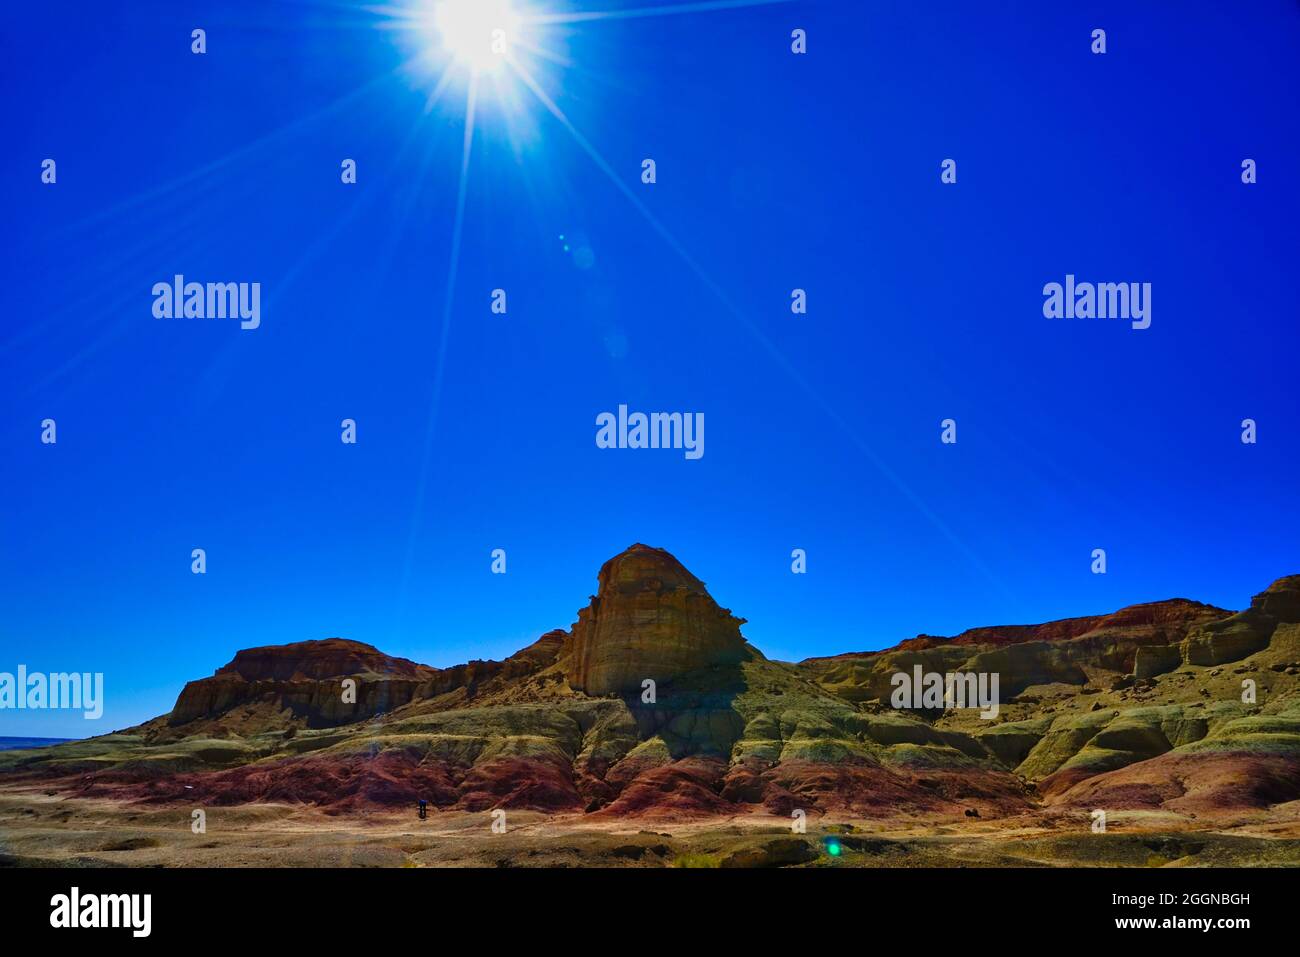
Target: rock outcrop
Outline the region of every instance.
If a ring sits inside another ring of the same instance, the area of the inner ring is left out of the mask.
[[[241,706],[262,706],[262,711],[285,711],[309,717],[312,725],[342,723],[390,710],[416,698],[438,670],[384,654],[369,644],[336,638],[240,650],[231,662],[217,670],[212,677],[189,682],[181,692],[168,720],[171,725],[182,725],[199,718],[214,717]],[[346,700],[342,678],[355,678],[355,701]]]
[[[1252,598],[1250,607],[1241,612],[1201,622],[1188,630],[1181,640],[1169,643],[1167,648],[1142,648],[1133,672],[1137,678],[1150,677],[1172,671],[1182,665],[1211,666],[1235,662],[1266,648],[1278,626],[1300,622],[1300,576],[1290,576],[1275,581],[1268,589]]]
[[[603,564],[598,575],[598,591],[586,608],[582,609],[561,654],[563,670],[572,688],[594,695],[639,692],[645,679],[661,683],[690,672],[712,667],[739,664],[753,653],[739,632],[743,621],[717,605],[700,581],[665,550],[636,544]]]
[[[443,670],[384,654],[369,644],[337,638],[241,650],[230,663],[217,670],[213,677],[187,682],[167,720],[170,726],[182,726],[200,719],[215,719],[239,707],[253,712],[251,723],[265,723],[273,716],[302,719],[308,727],[328,727],[363,720],[419,700],[461,691],[471,698],[480,684],[495,679],[510,679],[533,673],[553,662],[567,633],[555,630],[504,661],[473,661]],[[353,687],[345,694],[344,679],[352,679]]]
[[[1264,592],[1252,597],[1251,610],[1271,618],[1280,623],[1300,623],[1300,574],[1281,578],[1272,583]]]
[[[419,679],[431,677],[437,669],[405,659],[388,656],[369,644],[338,638],[331,638],[271,646],[257,647],[238,651],[232,661],[215,672],[216,677],[237,677],[246,681],[286,681],[319,680],[359,674],[370,674],[393,678]]]
[[[1253,597],[1250,608],[1222,620],[1207,624],[1190,634],[1181,645],[1182,662],[1195,665],[1216,665],[1239,660],[1266,647],[1273,633],[1279,624],[1300,622],[1300,576],[1290,576],[1276,581],[1265,591]]]

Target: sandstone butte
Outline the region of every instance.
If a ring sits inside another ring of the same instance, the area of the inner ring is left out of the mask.
[[[743,621],[715,603],[704,584],[665,550],[635,544],[600,568],[597,591],[570,629],[551,631],[504,661],[475,661],[442,670],[384,654],[368,644],[336,638],[241,650],[212,676],[186,683],[170,713],[113,734],[35,751],[0,753],[0,782],[37,782],[55,791],[162,805],[198,801],[215,806],[271,801],[314,805],[334,813],[409,806],[424,798],[434,807],[476,811],[500,807],[595,816],[676,820],[759,813],[850,814],[865,818],[938,821],[1127,808],[1207,817],[1265,811],[1300,797],[1300,575],[1279,579],[1237,613],[1181,598],[1133,606],[1109,614],[1037,624],[976,628],[953,637],[917,636],[889,649],[787,663],[768,660],[741,636]],[[976,711],[901,711],[890,707],[891,675],[918,665],[925,670],[998,673],[1002,705],[996,720],[981,720]],[[644,680],[656,682],[655,702],[641,700]],[[1246,680],[1255,684],[1255,702],[1242,701]],[[347,678],[356,687],[355,701],[343,694]]]

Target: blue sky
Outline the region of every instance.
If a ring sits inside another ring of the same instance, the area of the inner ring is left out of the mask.
[[[167,712],[184,681],[209,674],[242,647],[340,635],[438,666],[505,655],[577,617],[603,561],[634,541],[669,548],[747,623],[743,633],[771,657],[787,659],[883,647],[912,635],[1104,612],[1134,602],[1184,596],[1239,609],[1276,577],[1298,571],[1295,229],[1298,203],[1300,10],[1294,2],[1077,5],[811,2],[550,24],[530,37],[565,63],[515,50],[569,127],[508,72],[480,82],[454,289],[447,303],[468,86],[459,72],[426,114],[437,74],[403,68],[425,41],[361,6],[319,2],[92,5],[54,1],[12,9],[0,52],[7,147],[0,155],[6,226],[0,415],[4,502],[0,510],[0,669],[104,671],[108,705],[93,729],[74,712],[0,712],[0,734],[88,735]],[[262,324],[152,318],[151,285],[179,273],[192,280],[261,282]],[[1044,319],[1041,287],[1065,278],[1152,283],[1152,325]],[[704,412],[707,452],[597,449],[594,417],[623,403],[635,410]],[[538,3],[542,12],[615,11],[661,3]],[[807,289],[808,315],[790,313],[791,289]],[[357,445],[339,442],[341,419],[358,421]],[[507,550],[507,575],[490,574],[491,549]],[[57,420],[58,444],[40,444],[42,419]],[[790,574],[794,547],[807,549],[808,574]],[[958,183],[940,184],[942,159],[957,159]],[[1258,420],[1258,444],[1239,441],[1244,417]],[[192,28],[207,29],[207,54],[190,53]],[[207,549],[207,575],[190,574],[194,547]],[[1092,549],[1108,551],[1107,575],[1090,573]],[[945,417],[958,421],[957,445],[939,443]],[[1089,52],[1093,28],[1107,29],[1107,54]],[[807,29],[808,53],[790,53],[793,28]],[[358,183],[340,183],[342,159],[358,161]],[[507,315],[489,311],[493,288],[507,290]],[[1258,161],[1258,183],[1240,182],[1242,159]],[[39,182],[44,158],[57,160],[57,184]],[[645,157],[657,161],[657,183],[640,182]]]

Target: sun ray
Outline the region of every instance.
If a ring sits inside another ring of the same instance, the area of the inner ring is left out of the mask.
[[[474,134],[478,81],[475,74],[471,76],[466,96],[466,111],[456,205],[453,224],[447,283],[442,312],[430,405],[425,433],[420,467],[399,595],[399,621],[409,585],[416,542],[422,515],[436,425],[437,411],[445,363],[445,357],[459,264],[469,170]]]
[[[443,94],[450,83],[453,72],[449,65],[443,72],[439,80],[426,101],[424,108],[424,114],[430,113]]]
[[[312,122],[338,111],[351,102],[369,92],[398,73],[399,67],[376,76],[362,85],[314,111],[296,119],[204,164],[163,183],[120,200],[112,205],[89,214],[73,224],[74,228],[85,228],[116,216],[138,204],[172,192],[197,180],[210,178],[213,173],[227,168],[236,160],[284,138]]]
[[[987,565],[920,497],[900,476],[883,461],[834,406],[826,400],[764,333],[744,313],[696,261],[672,233],[651,211],[539,85],[529,72],[512,56],[506,55],[506,62],[538,99],[546,110],[564,127],[578,144],[667,244],[714,295],[734,318],[739,321],[773,359],[823,410],[849,437],[883,475],[996,586],[1011,597],[1006,587]]]
[[[512,45],[517,48],[522,49],[538,57],[549,61],[561,67],[572,68],[576,66],[575,62],[566,56],[546,49],[524,38],[517,38],[512,40]]]

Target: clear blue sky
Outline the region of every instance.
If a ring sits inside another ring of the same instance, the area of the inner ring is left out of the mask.
[[[1276,577],[1298,571],[1296,226],[1300,203],[1300,8],[1294,3],[793,3],[675,15],[592,19],[533,31],[564,63],[514,51],[623,188],[513,74],[480,85],[454,294],[444,320],[467,95],[461,76],[424,112],[436,76],[403,69],[420,37],[361,7],[329,2],[45,3],[10,8],[0,51],[6,145],[0,156],[5,225],[0,395],[0,669],[104,671],[108,706],[94,727],[72,712],[0,712],[0,734],[87,735],[167,712],[181,686],[251,646],[343,635],[434,665],[503,656],[576,617],[604,560],[635,541],[669,548],[747,623],[744,634],[770,656],[787,659],[882,647],[913,635],[1108,611],[1128,603],[1183,595],[1238,609]],[[194,280],[262,282],[262,326],[152,318],[151,286],[178,272]],[[1152,326],[1044,319],[1041,288],[1065,278],[1153,283]],[[706,455],[596,448],[594,417],[618,407],[706,413]],[[547,11],[614,10],[656,2],[533,3]],[[958,420],[958,445],[939,444],[943,418]],[[358,420],[358,445],[339,442],[342,418]],[[1258,445],[1240,443],[1242,418],[1259,421]],[[490,574],[491,549],[507,549],[508,574]],[[1109,574],[1090,574],[1090,552],[1107,549]],[[808,30],[808,54],[789,52],[792,28]],[[794,287],[808,290],[808,315],[789,312]],[[1108,53],[1089,53],[1092,28],[1107,29]],[[193,547],[207,549],[208,574],[190,574]],[[807,549],[808,574],[790,574],[793,547]],[[357,159],[358,184],[340,183],[341,159]],[[958,184],[940,184],[940,162],[958,160]],[[45,417],[58,420],[57,446],[39,443]],[[192,28],[207,29],[207,54],[190,53]],[[1245,157],[1258,160],[1258,184],[1239,181]],[[508,315],[489,311],[496,287],[508,291]],[[57,159],[57,184],[39,182],[44,158]],[[657,184],[639,182],[645,157],[657,160]]]

